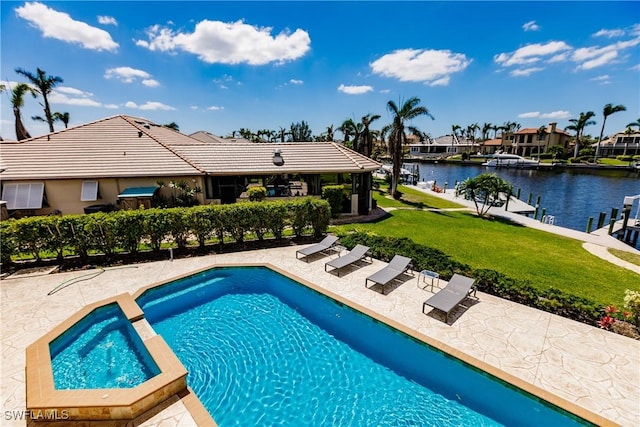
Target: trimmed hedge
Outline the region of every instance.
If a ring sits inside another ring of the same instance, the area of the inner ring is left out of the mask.
[[[54,253],[60,261],[69,256],[79,256],[82,261],[87,261],[89,253],[103,254],[109,256],[120,252],[137,253],[143,245],[148,246],[154,251],[159,251],[162,243],[184,249],[190,235],[196,239],[200,248],[204,248],[214,237],[221,246],[226,239],[241,244],[250,236],[262,240],[270,231],[276,239],[282,239],[285,227],[292,227],[296,235],[312,234],[317,237],[326,232],[330,220],[331,210],[327,201],[309,197],[289,201],[282,201],[220,205],[203,205],[187,208],[125,210],[107,213],[101,212],[84,215],[40,216],[6,220],[0,223],[0,234],[2,262],[8,264],[12,258],[20,256],[33,258],[37,261]]]
[[[338,217],[343,211],[344,202],[347,197],[348,199],[347,191],[343,185],[329,185],[322,187],[322,199],[327,200],[331,208],[332,213],[334,218]]]
[[[480,291],[594,326],[597,325],[602,313],[601,307],[591,300],[553,288],[540,289],[532,286],[526,281],[514,279],[494,270],[486,269],[472,269],[469,265],[458,262],[439,250],[426,246],[418,244],[407,238],[382,237],[374,234],[359,232],[340,236],[341,244],[350,249],[357,244],[367,245],[370,249],[370,253],[373,257],[389,262],[397,253],[412,259],[413,270],[418,271],[426,269],[437,272],[445,280],[449,280],[454,273],[473,277]]]

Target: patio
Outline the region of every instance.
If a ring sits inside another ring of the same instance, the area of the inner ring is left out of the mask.
[[[516,383],[530,384],[545,391],[545,398],[558,397],[609,420],[611,424],[638,425],[640,418],[640,342],[478,292],[479,302],[455,309],[446,325],[442,313],[426,311],[422,314],[422,304],[432,293],[418,285],[418,275],[400,285],[387,288],[387,296],[364,287],[365,278],[386,264],[376,260],[357,269],[345,269],[341,277],[324,272],[324,264],[329,257],[320,256],[312,258],[309,263],[296,260],[295,251],[301,247],[289,247],[179,259],[108,268],[101,274],[88,277],[93,271],[77,271],[57,274],[8,278],[1,282],[2,355],[1,394],[4,417],[3,425],[25,425],[25,347],[87,304],[125,292],[133,293],[141,287],[211,266],[251,263],[268,263],[390,319],[406,330],[414,331],[451,348],[464,358],[475,359],[491,370],[500,370],[511,376]],[[151,426],[170,425],[196,425],[195,421],[181,400],[174,398],[159,410],[136,419],[135,425]],[[48,296],[49,291],[64,283],[69,285]],[[84,276],[90,280],[73,282]]]

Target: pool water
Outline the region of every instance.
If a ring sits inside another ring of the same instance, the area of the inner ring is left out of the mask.
[[[578,420],[444,354],[269,269],[254,267],[214,269],[146,292],[137,300],[153,328],[165,339],[189,372],[188,382],[217,423],[222,427],[234,425],[314,425],[384,426],[413,425],[427,426],[494,425],[579,425]]]
[[[147,351],[139,336],[117,304],[109,304],[95,310],[51,342],[50,349],[55,389],[72,389],[133,388],[161,372]]]

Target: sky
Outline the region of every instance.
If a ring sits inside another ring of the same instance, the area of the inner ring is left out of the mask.
[[[391,122],[387,101],[399,104],[416,96],[434,119],[423,115],[410,123],[434,138],[451,133],[452,125],[490,124],[499,125],[509,121],[534,129],[555,121],[562,130],[583,112],[595,111],[597,125],[586,127],[585,134],[599,136],[605,104],[624,105],[627,110],[607,117],[605,135],[624,130],[627,124],[640,119],[640,8],[637,2],[530,2],[436,1],[390,2],[297,1],[293,2],[205,1],[1,1],[0,81],[10,88],[26,80],[15,72],[16,67],[35,72],[37,68],[64,79],[49,96],[52,111],[70,113],[69,127],[120,114],[142,117],[159,124],[175,122],[186,135],[201,130],[224,137],[241,128],[279,130],[305,120],[315,136],[350,118],[357,122],[368,113],[382,116],[370,126],[376,130]],[[32,136],[47,134],[49,126],[30,117],[44,115],[40,98],[26,97],[21,117]],[[0,135],[5,139],[15,139],[14,120],[9,94],[1,94]],[[65,126],[56,122],[56,131]]]

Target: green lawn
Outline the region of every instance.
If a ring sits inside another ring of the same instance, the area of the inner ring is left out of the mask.
[[[640,255],[621,250],[616,249],[612,248],[609,248],[608,251],[613,255],[621,259],[636,265],[640,266]]]
[[[460,262],[468,264],[472,267],[494,269],[514,278],[527,280],[535,287],[553,287],[591,299],[603,305],[614,304],[621,307],[625,289],[640,290],[640,279],[637,274],[607,262],[582,249],[581,242],[541,231],[496,220],[482,219],[469,212],[451,211],[406,210],[393,210],[388,217],[375,223],[342,225],[335,228],[344,231],[354,230],[374,232],[379,235],[398,237],[407,237],[418,243],[439,249]]]
[[[436,209],[463,208],[464,206],[438,197],[427,194],[419,190],[401,185],[398,190],[403,193],[402,200],[396,200],[389,196],[387,187],[381,186],[381,190],[374,190],[374,198],[377,202],[378,206],[388,208],[386,207],[406,208],[410,207],[420,209]]]

